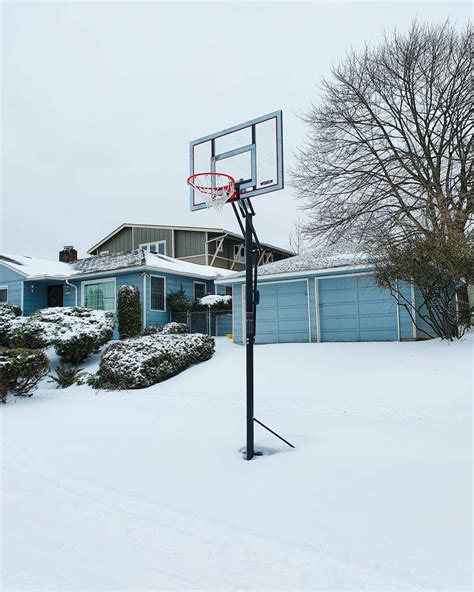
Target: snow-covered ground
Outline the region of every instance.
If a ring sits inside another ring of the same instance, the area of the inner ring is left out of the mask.
[[[244,349],[221,338],[214,358],[164,383],[142,391],[96,393],[84,386],[55,391],[48,382],[36,395],[0,409],[3,476],[3,585],[6,590],[255,590],[471,590],[471,440],[472,338],[451,345],[437,341],[417,343],[305,344],[257,346],[256,351],[256,416],[297,445],[293,451],[257,426],[257,444],[271,454],[246,463],[239,452],[244,442]]]

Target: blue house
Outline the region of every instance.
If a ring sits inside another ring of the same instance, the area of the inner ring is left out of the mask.
[[[141,249],[125,252],[91,257],[75,261],[75,256],[67,256],[75,252],[72,248],[66,249],[59,254],[63,261],[53,261],[17,255],[0,254],[0,301],[20,307],[26,317],[39,309],[54,306],[82,306],[94,309],[115,311],[119,287],[126,285],[134,285],[139,289],[142,308],[143,326],[170,322],[170,311],[167,305],[167,293],[183,289],[189,299],[193,300],[215,291],[214,280],[233,273],[227,270],[186,262]]]
[[[261,266],[258,270],[258,288],[260,295],[260,302],[257,307],[257,324],[256,343],[314,342],[411,340],[420,337],[406,309],[398,303],[388,290],[377,288],[373,269],[368,263],[364,254],[353,245],[346,243]],[[241,323],[245,315],[245,275],[243,271],[216,281],[217,285],[232,285],[233,305],[233,338],[236,343],[245,343],[245,323]],[[412,285],[407,284],[402,287],[404,296],[414,302],[418,296]]]

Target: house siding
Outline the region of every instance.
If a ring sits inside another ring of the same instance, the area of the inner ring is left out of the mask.
[[[99,248],[94,251],[94,254],[97,255],[104,251],[108,251],[111,253],[115,253],[132,250],[135,248],[132,241],[132,227],[126,227],[122,229],[108,240],[102,244]]]
[[[193,231],[179,230],[175,230],[175,258],[185,258],[190,261],[197,262],[189,258],[191,257],[196,256],[204,256],[206,252],[206,232]]]
[[[166,229],[147,227],[134,227],[133,230],[134,240],[134,244],[133,248],[135,249],[139,248],[141,244],[159,241],[166,241],[166,256],[172,256],[172,232],[170,229]]]
[[[15,306],[22,307],[22,286],[24,277],[0,263],[0,285],[5,285],[8,289],[8,303]]]

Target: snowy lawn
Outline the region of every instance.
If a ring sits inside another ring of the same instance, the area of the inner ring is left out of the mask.
[[[256,351],[256,417],[286,436],[298,448],[291,450],[256,425],[257,445],[275,453],[246,463],[239,452],[245,440],[244,349],[221,338],[214,359],[191,368],[166,382],[141,391],[96,393],[87,387],[74,387],[61,391],[48,384],[32,397],[2,408],[3,584],[5,590],[87,591],[118,590],[446,590],[471,590],[471,436],[472,338],[450,345],[436,341],[420,343],[306,344],[257,346]]]

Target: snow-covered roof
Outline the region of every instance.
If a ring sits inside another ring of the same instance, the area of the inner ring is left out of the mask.
[[[70,276],[74,274],[74,270],[72,266],[66,263],[22,255],[15,255],[4,253],[0,253],[0,263],[17,272],[29,279],[45,277],[62,279]]]
[[[79,277],[83,274],[101,273],[131,268],[144,268],[158,271],[209,279],[233,275],[233,271],[188,262],[145,251],[141,249],[113,254],[88,257],[71,264],[19,255],[0,254],[0,262],[29,279],[39,279],[43,278],[60,279]]]
[[[357,244],[342,241],[336,244],[318,249],[275,262],[259,266],[258,271],[258,276],[270,276],[283,274],[288,275],[299,274],[306,272],[315,272],[335,268],[367,267],[369,263],[366,255]],[[226,277],[225,280],[237,280],[245,277],[245,270]],[[217,283],[225,283],[222,279]]]

